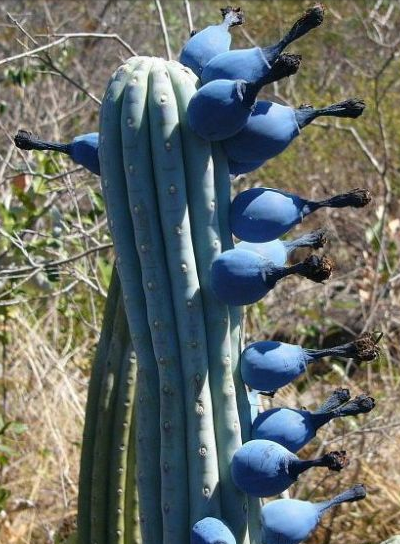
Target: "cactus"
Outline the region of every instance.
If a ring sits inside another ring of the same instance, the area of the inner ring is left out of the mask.
[[[197,90],[197,80],[191,71],[172,61],[143,57],[129,60],[114,73],[106,90],[101,109],[99,151],[102,187],[117,258],[118,276],[121,282],[126,318],[137,360],[138,393],[135,404],[138,411],[129,423],[122,405],[123,365],[118,375],[112,364],[104,371],[101,386],[95,385],[99,371],[94,367],[91,389],[98,388],[87,408],[87,426],[94,427],[93,465],[83,472],[92,475],[91,479],[81,475],[81,508],[78,538],[79,544],[134,542],[134,524],[127,517],[128,492],[132,501],[132,483],[128,486],[128,473],[133,468],[122,459],[117,438],[129,436],[127,427],[136,425],[136,466],[141,536],[143,543],[189,542],[191,526],[209,516],[225,520],[239,543],[249,541],[247,496],[233,484],[230,468],[233,455],[242,444],[241,423],[250,431],[250,412],[237,366],[240,338],[229,308],[216,299],[210,285],[211,264],[223,249],[233,247],[227,224],[228,216],[219,214],[219,194],[229,195],[229,175],[226,159],[219,149],[195,135],[188,126],[186,114],[188,103]],[[112,436],[106,432],[113,419],[126,426]],[[252,501],[253,516],[257,519],[259,504]],[[145,406],[141,399],[151,394],[152,399]],[[85,450],[82,456],[82,468],[88,462]],[[97,396],[99,413],[93,409]],[[244,406],[239,416],[238,402]]]
[[[288,383],[304,371],[307,362],[331,354],[369,360],[377,356],[376,340],[368,333],[355,342],[327,350],[304,350],[299,346],[268,342],[251,344],[243,352],[241,306],[255,302],[272,289],[278,280],[295,273],[319,283],[329,278],[333,265],[327,257],[310,256],[303,262],[284,268],[287,253],[299,246],[321,247],[326,242],[323,229],[287,243],[275,239],[319,207],[363,206],[371,200],[367,191],[357,190],[316,203],[275,189],[253,188],[230,202],[230,172],[252,170],[269,157],[236,156],[228,151],[237,140],[227,137],[253,123],[261,103],[252,108],[261,85],[298,70],[299,55],[283,55],[254,81],[211,81],[202,88],[198,76],[215,53],[211,67],[229,56],[229,27],[243,22],[241,9],[228,7],[222,11],[224,22],[191,37],[180,57],[198,73],[178,62],[151,57],[132,57],[113,73],[105,92],[100,111],[100,131],[75,138],[70,144],[48,143],[20,130],[14,141],[20,148],[57,150],[69,154],[73,160],[100,176],[116,258],[107,299],[103,325],[90,380],[83,440],[79,489],[77,544],[209,544],[222,540],[238,544],[261,544],[261,497],[281,493],[305,470],[317,465],[338,471],[349,463],[343,451],[329,453],[318,459],[302,461],[275,441],[251,438],[252,417],[245,385],[271,391]],[[268,109],[289,113],[290,124],[277,115],[272,132],[285,130],[278,153],[317,115],[359,116],[365,103],[348,101],[320,110],[287,108],[269,103]],[[374,399],[362,396],[342,407],[348,398],[348,390],[337,390],[311,418],[315,424],[303,440],[305,444],[318,427],[333,417],[370,411]],[[290,33],[269,51],[274,61],[284,46],[322,22],[323,9],[319,3],[294,25]],[[297,351],[289,369],[266,357],[272,343],[283,350]],[[260,194],[264,195],[263,209],[249,215],[246,210]],[[242,234],[236,225],[244,223],[243,241],[234,249],[232,234]],[[229,108],[232,88],[240,91],[232,112]],[[264,220],[267,224],[266,235],[258,231]],[[279,412],[303,415],[307,412],[283,410]]]

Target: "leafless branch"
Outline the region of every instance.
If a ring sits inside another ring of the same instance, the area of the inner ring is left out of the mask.
[[[162,6],[160,2],[160,0],[155,0],[155,4],[158,11],[160,23],[163,35],[166,51],[168,60],[172,60],[172,54],[170,46],[168,32],[165,20]]]

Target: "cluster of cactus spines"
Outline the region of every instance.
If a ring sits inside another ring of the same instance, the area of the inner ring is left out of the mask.
[[[283,151],[307,124],[320,115],[355,118],[363,113],[364,101],[352,98],[320,109],[305,105],[297,109],[256,98],[261,87],[299,70],[301,55],[281,53],[285,47],[323,22],[324,9],[320,3],[309,9],[280,41],[270,46],[230,51],[230,28],[245,22],[241,8],[222,8],[223,21],[192,35],[180,54],[180,62],[151,57],[133,57],[118,68],[109,81],[100,111],[100,132],[80,135],[67,144],[46,142],[21,129],[14,139],[20,149],[52,150],[68,154],[75,162],[100,175],[109,225],[117,258],[109,289],[102,330],[90,381],[82,451],[78,512],[78,544],[213,544],[223,541],[230,544],[298,543],[312,531],[324,511],[334,505],[364,498],[365,490],[360,484],[328,501],[313,504],[306,501],[276,500],[262,508],[259,499],[284,492],[306,469],[324,467],[337,472],[350,462],[345,451],[332,451],[316,459],[302,460],[294,454],[312,439],[320,426],[335,418],[366,413],[374,408],[374,399],[364,394],[351,399],[348,389],[336,389],[316,411],[276,408],[258,414],[250,406],[246,385],[253,390],[250,396],[270,395],[302,374],[310,362],[331,355],[369,361],[378,356],[377,338],[367,332],[349,344],[323,349],[312,349],[270,340],[243,345],[241,307],[263,298],[282,278],[295,273],[319,283],[330,277],[334,263],[326,256],[310,255],[303,261],[285,267],[289,253],[300,247],[321,248],[327,242],[324,228],[288,241],[278,239],[319,207],[364,207],[371,199],[367,190],[357,189],[316,202],[276,189],[259,187],[244,191],[230,202],[230,175],[249,172]],[[285,523],[292,513],[297,520],[290,533],[285,532]],[[234,246],[232,233],[242,240]]]

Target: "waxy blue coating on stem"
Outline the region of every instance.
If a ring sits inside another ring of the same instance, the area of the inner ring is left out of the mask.
[[[199,521],[193,526],[191,536],[191,544],[237,544],[237,541],[231,531],[225,523],[217,518],[208,517]]]
[[[191,128],[196,134],[205,139],[211,141],[219,141],[231,137],[243,128],[251,114],[252,108],[252,104],[249,105],[245,100],[246,82],[242,80],[237,81],[223,80],[216,80],[205,85],[198,90],[189,103],[187,111],[189,124]]]
[[[102,188],[107,210],[107,215],[117,257],[117,265],[124,295],[124,301],[132,342],[137,356],[138,366],[138,380],[141,384],[141,402],[137,405],[140,409],[137,414],[137,463],[141,529],[144,542],[151,544],[160,544],[163,532],[162,525],[159,460],[160,456],[159,399],[153,392],[158,390],[158,374],[157,363],[154,355],[147,318],[146,304],[142,286],[140,264],[135,246],[135,242],[126,186],[122,152],[121,123],[121,108],[124,89],[133,67],[139,60],[134,59],[126,65],[121,66],[113,75],[103,100],[100,115],[100,140],[99,155],[100,159]],[[151,471],[145,470],[149,466],[153,466]],[[145,384],[152,385],[146,388]]]
[[[188,473],[186,451],[186,436],[185,399],[178,337],[171,294],[171,288],[158,209],[157,195],[153,173],[153,164],[158,158],[152,156],[147,107],[148,77],[153,65],[153,59],[144,59],[141,65],[136,67],[125,87],[121,115],[121,129],[126,182],[136,245],[140,261],[143,287],[146,299],[147,319],[150,325],[153,347],[159,370],[161,448],[160,452],[161,480],[161,494],[163,518],[163,544],[170,544],[186,540],[189,530]],[[150,290],[148,284],[156,286]]]
[[[220,497],[217,453],[214,430],[212,403],[208,375],[207,343],[203,310],[192,242],[187,203],[186,184],[183,159],[182,144],[179,132],[179,116],[173,89],[166,67],[161,60],[155,59],[149,79],[148,107],[153,158],[157,158],[154,163],[154,172],[157,189],[160,214],[172,292],[176,320],[178,329],[186,399],[187,432],[189,469],[189,499],[191,524],[207,516],[220,517]]]
[[[234,481],[239,488],[250,495],[258,497],[268,497],[281,493],[296,481],[300,474],[312,467],[326,467],[332,470],[339,471],[349,463],[344,451],[338,452],[331,452],[320,458],[309,460],[302,460],[281,445],[269,440],[251,440],[242,446],[235,454],[231,468]]]
[[[229,7],[225,10],[221,10],[224,20],[219,25],[211,25],[196,33],[190,38],[181,51],[179,58],[180,63],[190,68],[199,77],[205,65],[215,56],[229,50],[232,38],[229,29],[232,26],[242,24],[243,20],[243,15],[240,9],[233,9]]]
[[[270,159],[281,153],[300,133],[293,108],[269,101],[257,101],[253,111],[246,124],[238,133],[222,142],[223,147],[230,161],[234,161],[238,163],[259,163]]]
[[[344,502],[351,502],[361,500],[367,496],[363,485],[357,484],[352,488],[337,496],[330,500],[316,503],[293,499],[280,499],[269,502],[262,509],[262,544],[297,544],[306,539],[317,526],[320,521],[323,514],[330,508]]]
[[[255,243],[242,241],[235,245],[235,249],[242,249],[255,252],[272,262],[276,266],[284,266],[291,252],[300,247],[311,247],[315,249],[322,247],[326,241],[325,236],[325,232],[322,228],[316,231],[313,231],[295,239],[289,240],[283,240],[277,239],[266,242]]]
[[[316,433],[319,428],[335,418],[353,416],[371,411],[375,407],[374,399],[365,395],[361,395],[346,404],[339,406],[331,411],[325,411],[321,410],[314,412],[306,410],[298,410],[287,408],[276,408],[265,411],[258,415],[253,423],[252,436],[253,439],[264,439],[271,440],[278,443],[287,448],[291,452],[295,453],[315,437]]]
[[[238,542],[243,542],[247,526],[247,498],[233,483],[230,470],[230,464],[235,451],[242,445],[239,418],[231,365],[230,325],[228,307],[218,302],[210,287],[210,269],[212,261],[220,254],[221,246],[216,198],[213,161],[211,145],[194,134],[188,126],[186,112],[191,98],[196,91],[195,83],[189,76],[186,70],[177,63],[169,62],[168,69],[178,105],[180,120],[180,129],[183,153],[191,230],[197,268],[200,284],[206,330],[211,392],[213,403],[214,425],[217,443],[222,516],[230,526]]]

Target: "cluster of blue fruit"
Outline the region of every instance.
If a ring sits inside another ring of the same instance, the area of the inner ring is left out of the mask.
[[[303,106],[297,109],[257,98],[257,94],[264,85],[295,73],[299,68],[301,56],[281,53],[285,47],[322,23],[324,12],[320,3],[306,11],[279,42],[267,47],[255,47],[243,50],[230,50],[231,39],[230,28],[243,23],[242,10],[229,7],[222,10],[223,21],[192,35],[180,54],[180,62],[191,69],[200,79],[201,85],[188,106],[188,119],[191,129],[204,139],[220,142],[228,158],[230,173],[236,175],[251,172],[286,149],[303,128],[320,115],[355,118],[362,114],[365,105],[362,100],[353,98],[322,108]],[[311,255],[305,261],[286,267],[287,255],[298,247],[321,248],[326,240],[324,230],[312,232],[290,242],[278,239],[310,214],[322,207],[363,207],[371,200],[367,190],[356,189],[322,201],[313,201],[276,189],[259,187],[247,190],[236,196],[230,207],[230,224],[232,233],[240,240],[234,249],[223,252],[214,262],[211,271],[211,284],[216,296],[225,304],[239,306],[254,303],[266,295],[280,279],[295,273],[317,282],[328,279],[333,266],[328,258]],[[374,399],[365,395],[351,399],[348,389],[338,389],[314,412],[284,408],[276,408],[258,414],[253,423],[252,439],[237,450],[232,463],[232,477],[238,488],[252,496],[267,497],[282,493],[306,470],[312,467],[325,467],[338,472],[349,463],[344,451],[330,452],[317,459],[301,460],[295,454],[311,440],[322,425],[335,418],[369,412],[374,406]],[[241,355],[241,371],[244,382],[252,389],[270,394],[289,383],[305,371],[308,364],[325,356],[334,355],[372,361],[378,354],[375,338],[366,332],[354,342],[328,349],[314,350],[276,341],[255,342],[247,346]],[[267,503],[262,509],[262,544],[295,544],[306,538],[318,523],[322,514],[331,507],[343,502],[357,501],[365,497],[365,488],[359,484],[329,500],[316,503],[290,499],[280,499]],[[67,153],[75,162],[100,175],[98,154],[98,133],[82,134],[68,144],[46,142],[21,129],[15,138],[16,146],[25,149],[53,150]],[[214,518],[206,518],[193,525],[192,544],[235,544],[235,538],[225,523]]]

